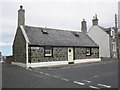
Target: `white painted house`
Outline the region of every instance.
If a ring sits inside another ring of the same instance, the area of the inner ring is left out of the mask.
[[[116,58],[117,57],[116,44],[115,32],[114,28],[104,28],[98,25],[98,23],[97,14],[93,19],[92,21],[93,25],[90,29],[89,28],[88,34],[92,39],[93,40],[99,45],[99,53],[100,57],[109,57]]]

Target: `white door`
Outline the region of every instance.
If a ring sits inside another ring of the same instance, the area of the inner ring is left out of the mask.
[[[68,48],[68,63],[74,63],[73,56],[73,48]]]

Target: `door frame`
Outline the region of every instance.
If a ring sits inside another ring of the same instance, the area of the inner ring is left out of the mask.
[[[68,64],[74,64],[74,48],[72,47],[68,47],[68,51],[67,49],[68,53]],[[69,54],[70,55],[71,52],[72,57],[71,58],[72,58],[71,60]],[[70,50],[71,50],[71,51],[70,52]]]

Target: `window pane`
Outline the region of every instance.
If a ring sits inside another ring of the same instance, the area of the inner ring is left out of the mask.
[[[51,54],[51,52],[49,51],[45,51],[45,54]]]

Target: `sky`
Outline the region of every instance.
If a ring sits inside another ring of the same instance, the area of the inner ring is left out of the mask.
[[[10,0],[12,1],[6,0],[0,0],[0,53],[1,51],[4,56],[12,55],[12,47],[15,35],[17,28],[17,22],[18,10],[20,7],[20,5],[23,5],[23,7],[25,10],[25,24],[28,25],[36,26],[41,27],[39,26],[45,27],[58,28],[66,30],[78,31],[82,31],[80,30],[81,26],[81,22],[84,18],[87,22],[87,29],[89,30],[92,25],[92,20],[96,13],[99,20],[99,25],[107,28],[108,27],[113,27],[114,25],[114,17],[115,13],[118,13],[118,1],[120,0],[18,0]]]

